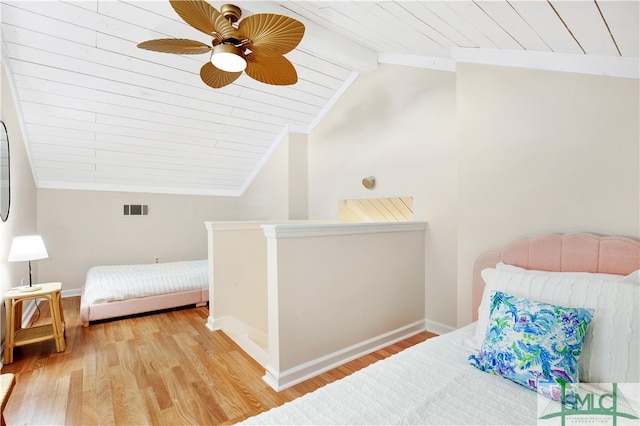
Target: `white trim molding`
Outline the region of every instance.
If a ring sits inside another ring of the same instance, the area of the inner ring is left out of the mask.
[[[62,290],[61,293],[62,298],[66,298],[71,297],[81,296],[81,289],[77,288],[76,289],[72,289]]]
[[[396,65],[400,65],[444,71],[452,72],[456,72],[456,63],[454,59],[449,58],[420,56],[416,55],[396,54],[378,54],[378,61],[381,63]]]
[[[332,369],[350,361],[361,357],[402,340],[406,339],[419,333],[425,331],[425,320],[421,320],[369,339],[311,361],[306,362],[295,367],[281,372],[269,365],[265,367],[266,373],[263,379],[267,384],[277,391],[281,391]]]
[[[69,182],[59,181],[39,180],[36,188],[49,189],[87,190],[94,191],[117,192],[147,193],[154,194],[200,195],[205,196],[240,197],[243,193],[239,190],[225,190],[219,189],[213,190],[206,188],[193,188],[179,187],[157,186],[132,186],[113,184],[106,184],[95,182]]]
[[[263,232],[267,238],[295,238],[314,237],[337,236],[361,234],[369,234],[395,232],[401,232],[420,231],[426,229],[427,222],[360,222],[348,223],[300,223],[286,224],[262,225]]]
[[[316,221],[301,220],[299,221],[294,220],[276,221],[254,221],[248,220],[246,221],[210,221],[204,222],[205,228],[209,231],[228,231],[249,230],[260,229],[264,225],[280,225],[284,224],[293,225],[301,225],[335,223],[340,223],[336,220]]]
[[[429,320],[425,320],[425,327],[426,331],[439,335],[445,334],[456,330],[456,328],[451,326],[434,321]]]
[[[267,342],[267,338],[266,334],[251,327],[236,318],[229,316],[221,318],[214,318],[209,315],[206,325],[206,327],[213,331],[219,330],[223,332],[233,340],[237,345],[262,366],[266,368],[268,354],[266,349],[260,346],[256,341]]]
[[[457,62],[481,64],[522,68],[564,72],[636,79],[640,79],[640,60],[636,57],[625,57],[567,54],[548,52],[522,51],[495,49],[459,48],[452,48],[452,57]]]

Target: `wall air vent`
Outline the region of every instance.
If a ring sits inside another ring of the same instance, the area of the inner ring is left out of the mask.
[[[125,216],[139,216],[148,215],[149,210],[148,205],[132,204],[130,205],[126,204],[123,206],[124,210],[123,211]]]

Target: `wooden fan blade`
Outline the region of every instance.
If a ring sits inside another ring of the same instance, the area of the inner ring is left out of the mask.
[[[225,86],[231,83],[237,79],[243,72],[229,72],[223,71],[217,68],[211,63],[207,62],[200,70],[200,75],[203,82],[213,88],[220,88]]]
[[[170,3],[178,15],[187,23],[198,30],[210,36],[214,33],[220,33],[224,39],[236,36],[237,30],[214,8],[204,1],[200,0],[170,0]]]
[[[290,85],[297,83],[297,74],[293,65],[288,59],[283,56],[262,56],[254,53],[247,57],[247,66],[245,71],[251,78],[264,83],[274,85]]]
[[[203,54],[211,51],[211,47],[201,42],[187,39],[156,39],[139,43],[137,47],[144,49],[149,50],[167,53],[182,54]]]
[[[304,35],[305,29],[304,25],[300,22],[292,18],[286,16],[273,14],[257,14],[248,17],[240,21],[238,31],[240,37],[249,39],[253,42],[249,47],[252,51],[262,56],[280,56],[290,51],[298,45]]]

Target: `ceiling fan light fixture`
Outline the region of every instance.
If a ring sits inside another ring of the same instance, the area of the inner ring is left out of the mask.
[[[172,7],[185,23],[208,36],[212,42],[208,44],[194,40],[179,38],[168,38],[149,40],[138,44],[138,48],[173,54],[210,54],[209,59],[200,69],[200,78],[207,85],[215,89],[223,87],[237,80],[245,72],[247,77],[262,83],[273,85],[291,85],[297,82],[298,78],[294,65],[283,55],[294,49],[300,42],[305,32],[305,27],[301,22],[287,16],[269,13],[256,13],[239,22],[242,12],[236,5],[224,4],[219,11],[204,0],[169,0]]]
[[[238,50],[234,45],[221,43],[215,46],[211,56],[211,63],[217,68],[223,71],[230,72],[240,72],[245,70],[247,63],[245,59],[239,54]]]

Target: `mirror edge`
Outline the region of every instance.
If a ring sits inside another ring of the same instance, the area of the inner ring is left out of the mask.
[[[11,181],[10,148],[8,132],[5,124],[3,120],[0,120],[0,123],[3,129],[0,129],[4,134],[6,140],[7,162],[7,198],[6,213],[0,205],[0,219],[2,219],[2,222],[6,222],[8,220],[11,204]],[[0,178],[1,180],[1,173]]]

